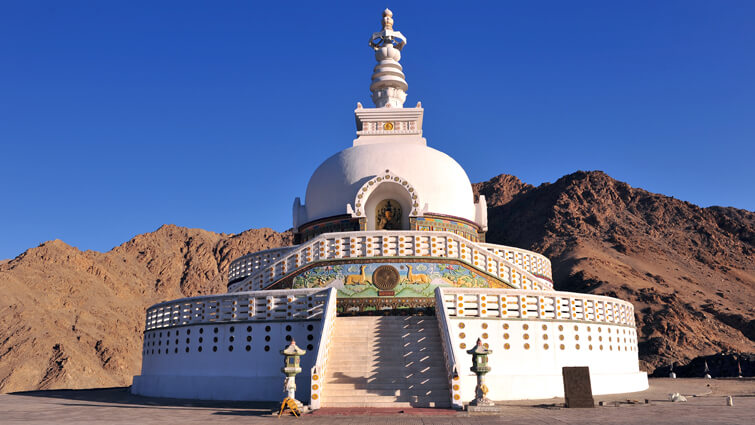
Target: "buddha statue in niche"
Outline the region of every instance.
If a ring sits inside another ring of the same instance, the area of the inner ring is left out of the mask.
[[[375,230],[401,230],[401,206],[397,201],[389,199],[381,201],[376,207],[375,220]]]

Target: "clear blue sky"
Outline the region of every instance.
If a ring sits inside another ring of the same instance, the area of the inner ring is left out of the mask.
[[[457,3],[407,1],[384,4],[371,2],[131,1],[34,1],[0,2],[0,258],[11,258],[43,241],[58,238],[82,249],[107,250],[140,233],[152,231],[165,222],[232,234],[254,227],[290,228],[292,199],[303,196],[308,178],[322,160],[351,144],[355,134],[353,110],[357,101],[371,106],[368,90],[374,59],[366,40],[378,28],[384,6],[392,7],[397,28],[409,38],[401,60],[409,83],[408,106],[421,100],[425,109],[424,131],[430,145],[455,157],[475,183],[506,172],[536,186],[577,170],[601,170],[630,184],[706,206],[719,205],[755,209],[755,1],[584,1]]]

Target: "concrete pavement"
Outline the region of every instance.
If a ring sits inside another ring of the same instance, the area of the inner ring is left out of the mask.
[[[362,424],[389,423],[393,425],[406,424],[577,424],[594,423],[609,424],[632,423],[673,424],[755,424],[755,379],[719,379],[715,380],[693,379],[650,379],[651,388],[645,392],[595,397],[596,402],[603,401],[605,406],[592,409],[566,409],[561,407],[562,399],[501,402],[502,414],[493,416],[471,416],[466,413],[445,410],[396,408],[398,409],[324,409],[300,419],[289,417],[278,419],[270,414],[275,405],[262,403],[222,402],[202,402],[140,397],[131,395],[126,388],[83,390],[52,390],[0,395],[0,424],[51,424],[106,423],[110,424],[193,423],[260,423],[277,421],[318,424]],[[674,391],[687,395],[688,403],[670,403],[668,395]],[[734,395],[734,407],[726,407],[726,395]]]

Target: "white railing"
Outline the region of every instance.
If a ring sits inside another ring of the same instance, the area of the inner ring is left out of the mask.
[[[451,405],[457,409],[463,409],[463,404],[460,394],[459,372],[459,368],[456,362],[450,331],[449,320],[447,310],[444,308],[443,295],[439,288],[435,289],[435,314],[438,322],[439,330],[443,348],[445,365],[446,367]]]
[[[324,315],[321,322],[320,335],[320,339],[315,363],[311,370],[311,385],[310,408],[314,410],[320,408],[327,365],[335,322],[336,315],[337,291],[333,288],[329,288],[324,308]]]
[[[479,243],[479,245],[517,265],[524,268],[539,277],[542,277],[552,282],[552,269],[550,260],[543,255],[530,251],[519,248],[487,243]]]
[[[318,261],[340,259],[387,257],[424,257],[447,258],[459,260],[480,271],[497,277],[515,288],[538,290],[551,290],[553,285],[539,278],[523,267],[517,265],[490,250],[491,244],[482,245],[450,232],[416,231],[361,231],[350,232],[324,233],[306,243],[293,248],[282,258],[259,269],[244,280],[229,285],[229,292],[260,290],[301,268]]]
[[[232,261],[229,267],[228,274],[228,281],[231,282],[245,277],[250,275],[262,267],[281,258],[285,253],[295,248],[291,246],[286,247],[276,248],[247,254]]]
[[[450,318],[468,317],[540,320],[566,320],[635,326],[634,308],[631,303],[608,297],[567,292],[553,292],[514,290],[500,290],[481,288],[445,288],[438,288],[441,299],[436,298],[436,306],[441,301],[446,315]]]
[[[278,290],[235,293],[231,294],[185,298],[156,304],[147,309],[145,330],[202,323],[211,323],[245,321],[285,320],[310,320],[320,318],[323,314],[325,305],[329,295],[328,290],[318,289],[297,289],[295,290]]]

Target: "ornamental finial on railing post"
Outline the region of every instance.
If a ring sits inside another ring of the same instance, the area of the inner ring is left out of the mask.
[[[382,31],[373,33],[368,44],[375,50],[375,57],[378,63],[374,69],[370,89],[372,93],[372,99],[376,107],[393,107],[402,108],[406,98],[406,93],[408,86],[399,61],[401,57],[400,52],[407,42],[406,38],[399,32],[393,30],[393,13],[388,9],[384,9],[382,21]]]

